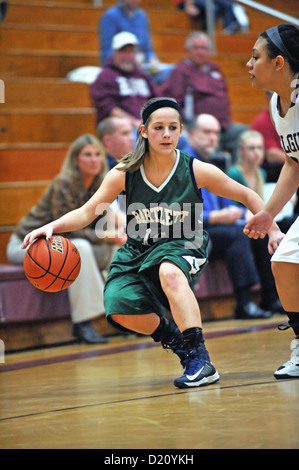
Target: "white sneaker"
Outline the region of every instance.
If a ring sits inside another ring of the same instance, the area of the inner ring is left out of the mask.
[[[290,346],[291,351],[292,351],[290,360],[285,363],[281,366],[275,371],[274,376],[277,379],[295,378],[299,378],[299,338],[295,338],[291,343],[291,348]]]

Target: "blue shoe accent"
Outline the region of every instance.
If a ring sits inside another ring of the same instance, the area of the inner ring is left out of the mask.
[[[218,373],[213,365],[210,361],[209,355],[203,343],[195,348],[188,351],[185,358],[181,360],[183,367],[185,371],[182,377],[178,378],[174,381],[174,385],[179,388],[184,388],[204,386],[218,381],[220,377]]]

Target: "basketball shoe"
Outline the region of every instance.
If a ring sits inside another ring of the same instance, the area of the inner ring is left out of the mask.
[[[206,350],[203,339],[202,332],[193,337],[193,341],[185,341],[183,348],[185,352],[185,357],[182,356],[181,362],[183,366],[184,372],[182,377],[175,379],[174,385],[179,388],[198,387],[211,384],[218,381],[220,376],[211,362],[208,351]]]
[[[299,338],[294,338],[296,339],[292,340],[290,348],[292,352],[291,351],[291,356],[290,360],[285,363],[281,366],[274,372],[274,376],[276,379],[299,378]]]

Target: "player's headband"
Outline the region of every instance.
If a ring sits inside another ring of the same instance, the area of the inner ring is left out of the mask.
[[[147,121],[150,115],[156,110],[165,107],[169,107],[173,108],[177,110],[180,115],[181,113],[178,103],[170,99],[166,98],[165,98],[152,102],[146,109],[143,110],[142,114],[142,118],[143,124]]]
[[[285,46],[283,42],[279,33],[278,26],[274,26],[274,27],[267,29],[266,32],[269,38],[274,45],[289,59],[291,59],[292,58],[289,52]]]

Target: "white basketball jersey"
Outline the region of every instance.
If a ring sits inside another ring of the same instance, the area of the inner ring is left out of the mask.
[[[277,132],[280,138],[282,148],[288,156],[294,159],[299,162],[299,101],[297,97],[295,104],[291,107],[289,109],[285,117],[280,117],[277,105],[278,95],[275,93],[273,93],[270,106],[273,120]]]

